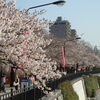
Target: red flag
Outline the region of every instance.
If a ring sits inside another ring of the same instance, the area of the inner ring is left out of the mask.
[[[64,55],[65,51],[64,53],[64,47],[62,47],[62,67],[65,68],[66,67],[65,62],[65,53]]]

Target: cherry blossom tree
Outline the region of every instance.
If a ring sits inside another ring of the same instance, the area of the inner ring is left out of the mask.
[[[61,72],[57,71],[56,70],[55,72],[57,63],[61,63],[61,47],[64,46],[64,41],[65,43],[66,39],[55,38],[49,35],[47,36],[43,33],[43,29],[48,27],[51,22],[44,18],[42,19],[37,18],[38,14],[39,14],[38,11],[34,11],[33,13],[29,13],[26,8],[20,11],[20,10],[15,8],[15,4],[16,0],[12,0],[12,1],[7,3],[7,0],[0,0],[0,52],[1,50],[4,54],[4,55],[0,57],[5,59],[5,64],[2,66],[5,67],[7,66],[14,67],[17,69],[23,69],[25,73],[26,73],[29,75],[31,73],[36,76],[36,80],[34,83],[37,87],[42,89],[43,91],[45,88],[49,89],[46,85],[43,79],[45,79],[47,80],[51,78],[53,79],[62,77],[61,76]],[[81,41],[77,43],[77,41],[75,42],[73,42],[69,41],[71,42],[66,42],[65,48],[65,53],[66,63],[75,65],[74,64],[78,63],[82,66],[86,67],[87,66],[100,66],[100,55],[98,56],[91,47],[90,45],[85,42]],[[44,10],[43,10],[39,12],[41,13],[46,11]],[[6,67],[6,71],[8,72],[8,70]],[[47,91],[44,92],[47,93]]]
[[[0,50],[6,53],[6,60],[10,62],[6,64],[12,64],[13,67],[25,69],[23,70],[28,74],[32,73],[32,74],[36,76],[36,81],[33,83],[39,87],[40,88],[44,89],[44,86],[46,89],[46,86],[43,80],[43,78],[48,79],[52,78],[57,78],[61,77],[61,74],[53,72],[56,70],[56,66],[53,67],[51,67],[57,63],[54,61],[52,61],[46,57],[45,50],[43,50],[43,48],[50,44],[52,40],[50,39],[45,40],[44,37],[43,31],[42,30],[47,27],[48,27],[48,23],[52,23],[50,22],[44,18],[42,19],[38,19],[37,16],[37,11],[36,11],[33,13],[29,13],[26,8],[21,11],[20,10],[15,8],[15,0],[11,0],[13,1],[7,3],[7,1],[5,0],[0,0],[0,39],[0,43],[2,47],[0,47]],[[44,10],[40,11],[43,12]]]
[[[78,41],[67,41],[66,40],[66,39],[64,39],[53,37],[51,35],[48,37],[52,39],[52,40],[51,44],[47,47],[46,46],[47,52],[46,51],[47,55],[47,56],[54,60],[55,60],[59,63],[63,63],[61,61],[62,58],[60,57],[62,56],[61,53],[61,47],[64,47],[65,46],[65,58],[67,60],[65,61],[67,65],[72,65],[74,66],[78,63],[80,67],[91,67],[91,68],[95,66],[100,66],[100,56],[98,52],[98,54],[95,52],[90,44],[82,40]],[[66,42],[66,44],[64,45],[65,40],[66,41]]]

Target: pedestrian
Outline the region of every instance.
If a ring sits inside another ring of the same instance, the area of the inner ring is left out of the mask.
[[[5,87],[6,79],[5,75],[2,75],[1,82],[1,87],[2,91],[6,93]]]
[[[18,90],[19,83],[19,79],[17,74],[14,82],[15,90]]]
[[[29,79],[29,85],[32,86],[33,84],[31,77]]]
[[[33,88],[33,86],[32,88],[33,84],[31,76],[30,76],[28,80],[29,80],[29,86],[30,88],[29,89]]]
[[[31,86],[32,87],[35,80],[35,77],[32,75],[30,75],[29,78],[29,86]]]

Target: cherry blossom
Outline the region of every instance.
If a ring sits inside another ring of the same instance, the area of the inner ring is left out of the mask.
[[[35,86],[36,84],[38,88],[41,88],[46,87],[45,82],[44,84],[43,78],[50,79],[50,78],[61,77],[61,75],[54,72],[54,70],[57,68],[52,68],[52,67],[55,63],[55,61],[51,61],[50,59],[46,57],[45,52],[46,52],[43,48],[50,44],[52,40],[50,39],[46,39],[45,41],[44,36],[46,34],[43,34],[42,30],[48,26],[50,22],[46,19],[45,18],[41,19],[37,18],[38,15],[36,11],[32,13],[29,13],[26,8],[21,11],[20,10],[15,8],[15,6],[16,0],[12,0],[12,1],[7,3],[6,0],[0,0],[0,38],[0,42],[2,47],[0,47],[0,50],[2,50],[2,52],[5,52],[5,59],[11,61],[12,63],[9,62],[5,64],[10,67],[9,64],[12,64],[12,66],[22,68],[27,74],[27,75],[31,74],[36,75],[36,82],[34,82]],[[45,11],[43,10],[42,10],[41,13]]]

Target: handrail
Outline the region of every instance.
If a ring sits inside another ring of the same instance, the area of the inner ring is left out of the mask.
[[[20,89],[17,91],[13,91],[9,93],[3,94],[5,95],[0,95],[0,100],[6,100],[4,99],[8,100],[26,100],[28,97],[27,96],[29,96],[29,95],[33,97],[30,97],[30,100],[37,100],[43,97],[43,96],[47,96],[42,92],[44,91],[42,91],[35,87],[36,88],[33,87],[32,89],[28,89],[31,87],[27,87],[29,88]],[[67,80],[72,81],[74,79],[81,77],[83,75],[96,74],[100,74],[100,70],[95,70],[97,71],[91,71],[81,72],[73,73],[65,75],[61,75],[63,76],[60,78],[59,78],[49,81],[46,82],[46,85],[51,88],[51,91],[55,91],[56,88],[57,90],[58,85],[63,82]],[[25,97],[22,98],[24,99],[22,99],[21,95],[22,96],[26,96]],[[30,94],[31,92],[32,94],[33,95]]]

